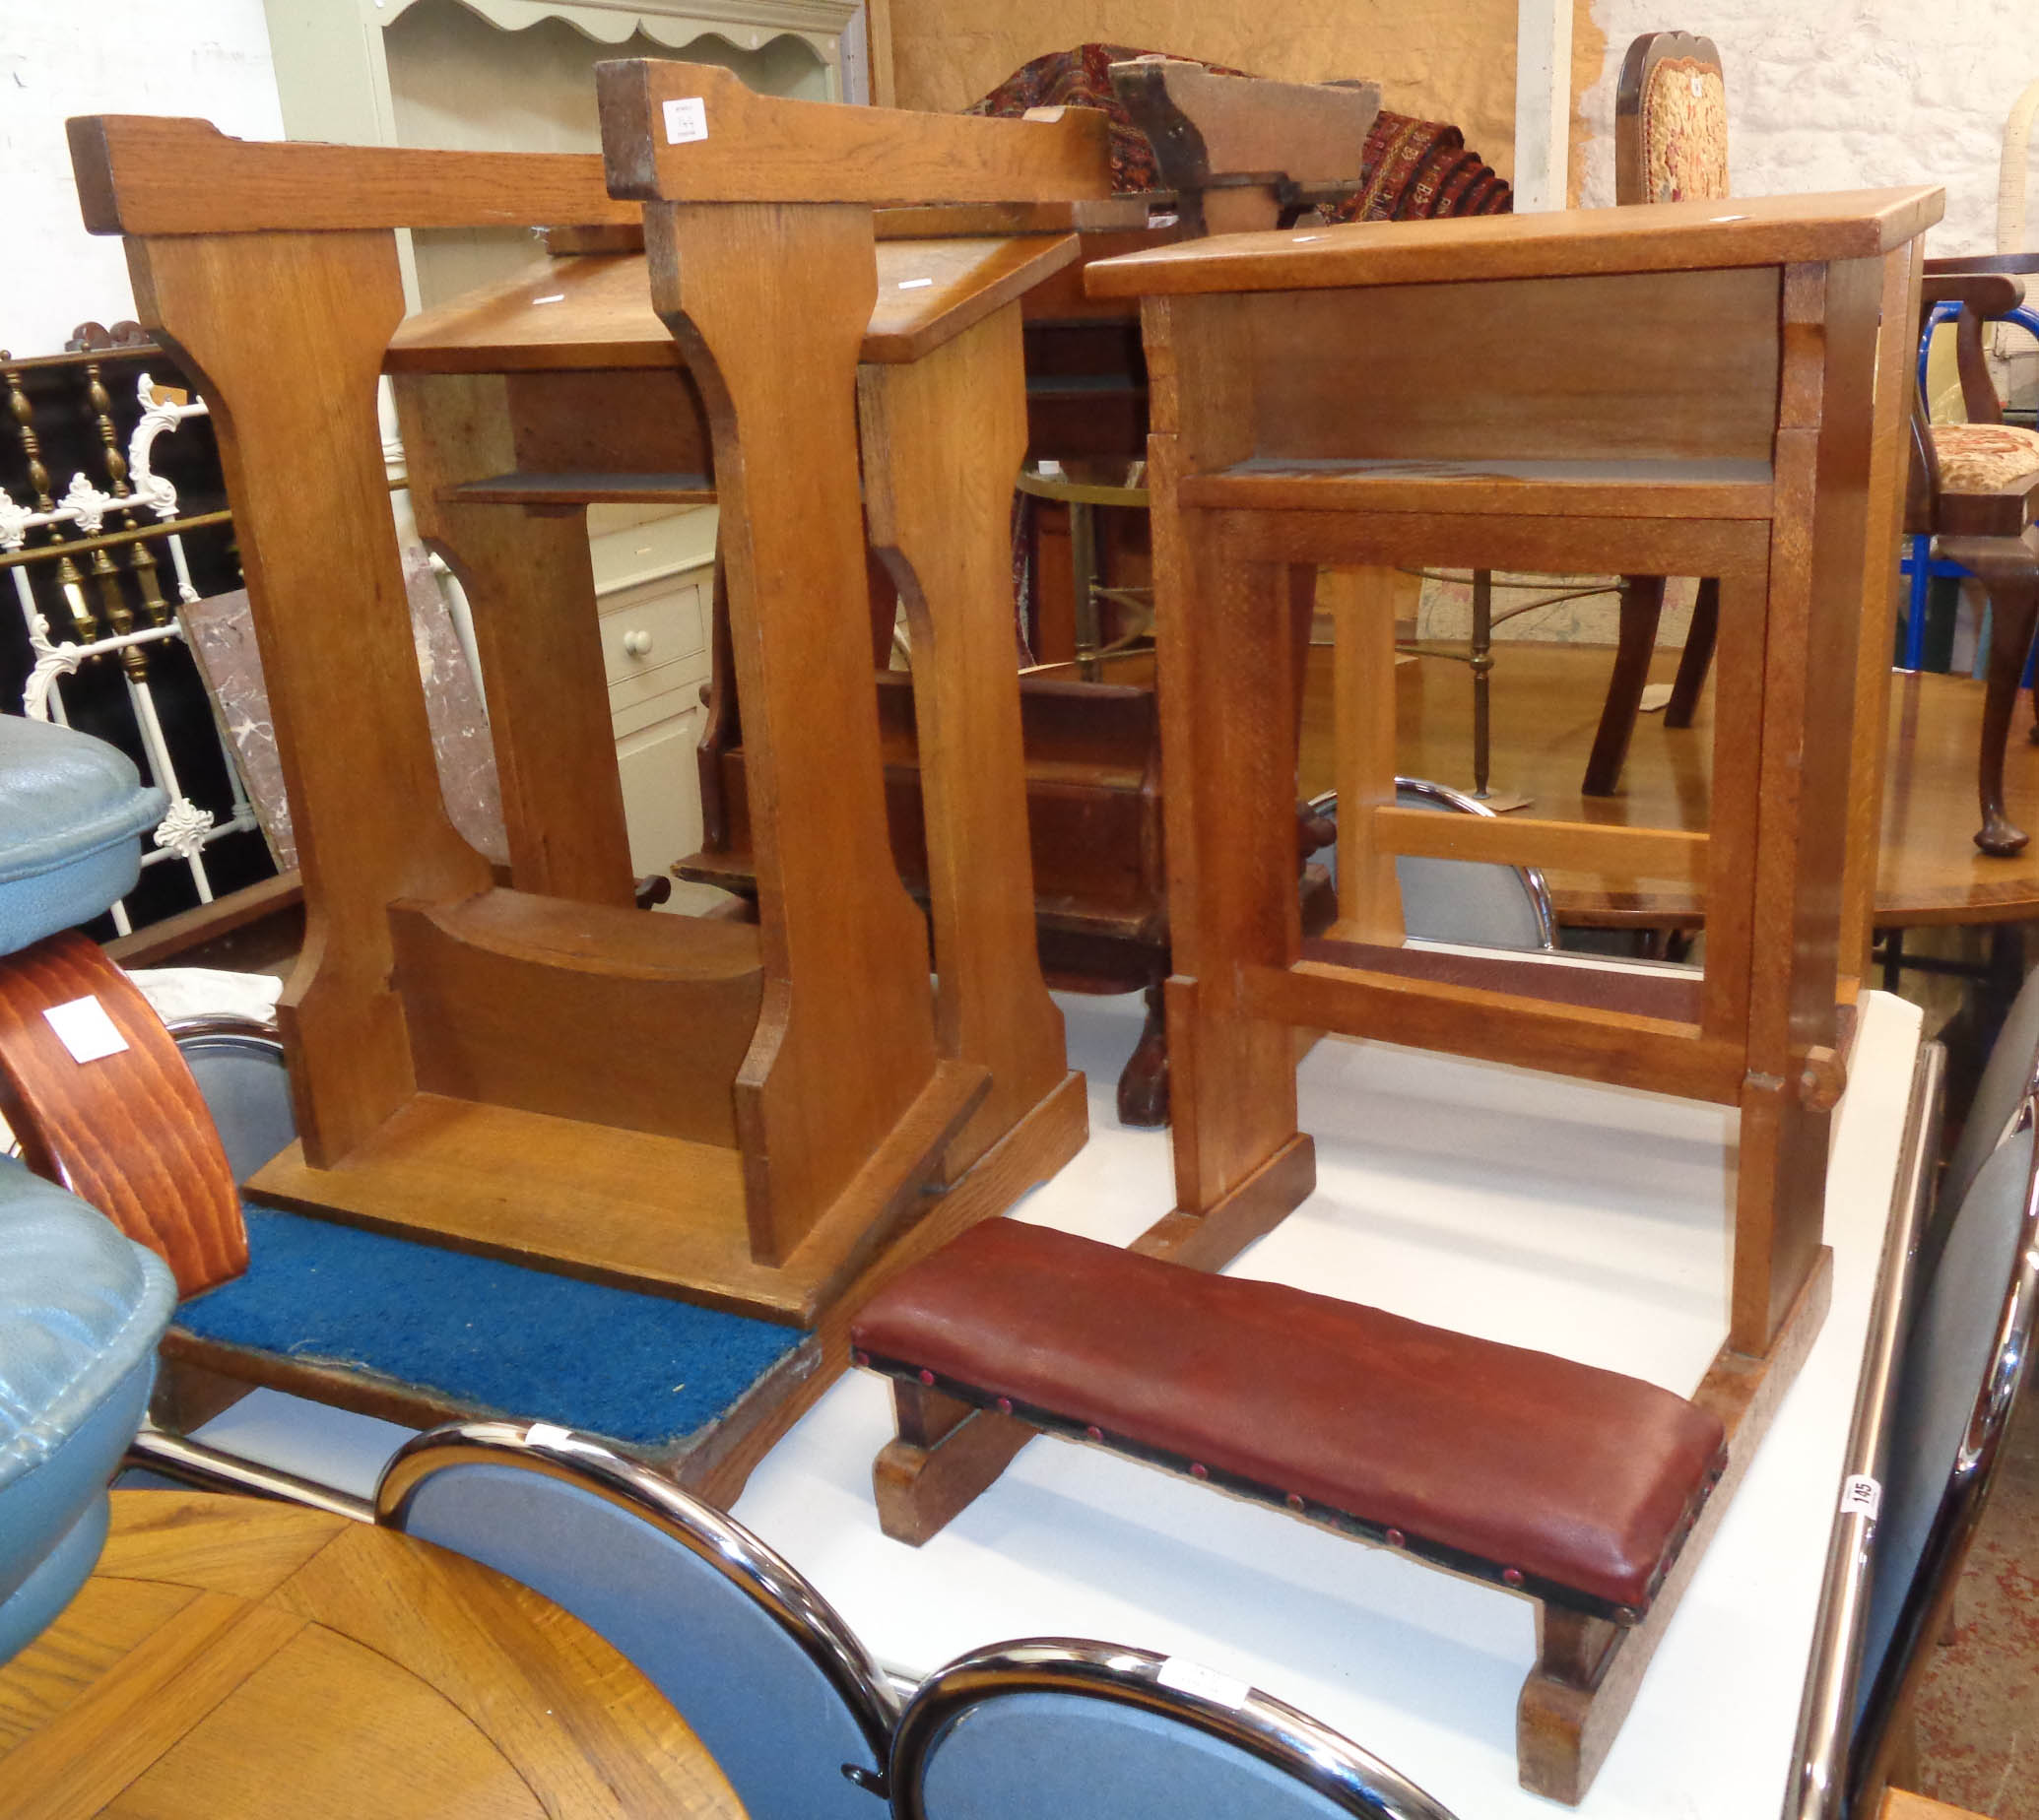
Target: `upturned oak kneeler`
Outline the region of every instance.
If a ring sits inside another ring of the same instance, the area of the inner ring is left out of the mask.
[[[1210,1274],[1044,1227],[1002,1218],[981,1225],[896,1277],[852,1322],[855,1360],[896,1380],[906,1433],[931,1393],[1131,1456],[1451,1570],[1626,1628],[1646,1615],[1727,1459],[1720,1417],[1667,1391],[1628,1377],[1279,1284]]]
[[[1653,207],[1225,236],[1089,265],[1091,296],[1141,299],[1151,385],[1150,456],[1174,977],[1169,981],[1177,1221],[1208,1219],[1281,1159],[1307,1193],[1311,1139],[1297,1127],[1296,1029],[1373,1038],[1738,1107],[1726,1341],[1694,1398],[1724,1420],[1731,1463],[1672,1577],[1684,1574],[1822,1319],[1829,1260],[1821,1242],[1829,1118],[1846,1080],[1837,1031],[1865,972],[1875,857],[1894,532],[1903,491],[1905,384],[1920,234],[1941,214],[1941,192],[1926,188]],[[1706,832],[1508,817],[1447,832],[1394,804],[1393,591],[1380,578],[1396,564],[1693,575],[1719,583],[1719,646]],[[1581,1003],[1561,962],[1491,962],[1478,981],[1446,977],[1404,947],[1396,859],[1415,855],[1684,878],[1705,889],[1706,962],[1692,1002]],[[1290,905],[1293,849],[1260,830],[1293,787],[1297,750],[1276,711],[1292,685],[1292,582],[1321,567],[1345,574],[1336,590],[1341,909],[1332,942],[1306,943]],[[1639,1677],[1664,1597],[1642,1627],[1554,1643],[1546,1606],[1541,1662],[1517,1714],[1521,1777],[1530,1788],[1575,1801],[1585,1792]]]
[[[1012,219],[1053,227],[1109,188],[1104,123],[1093,115],[1018,123],[844,108],[759,97],[715,68],[613,66],[600,87],[614,164],[592,155],[490,154],[236,142],[198,122],[105,116],[69,125],[87,227],[126,236],[142,315],[206,391],[218,429],[302,861],[309,936],[280,1008],[299,1138],[252,1184],[258,1197],[314,1213],[814,1329],[929,1215],[988,1213],[1081,1146],[1085,1103],[1034,957],[1010,624],[1008,493],[1024,436],[1019,325],[1008,290],[1075,255],[1066,232],[998,232]],[[760,911],[756,927],[636,910],[583,515],[590,503],[678,503],[719,500],[724,585],[750,731]],[[374,399],[385,364],[400,382],[416,515],[468,584],[504,803],[510,877],[502,881],[444,815],[413,656]],[[648,206],[660,317],[597,259],[576,285],[518,287],[490,320],[391,343],[404,311],[396,230],[561,224],[596,234],[637,230]],[[866,626],[865,508],[917,562],[924,612],[915,672],[935,812],[938,986],[922,922],[890,864]],[[877,204],[928,196],[993,218],[992,230],[878,244]],[[981,365],[1010,376],[1010,423],[945,408]],[[679,145],[665,135],[664,94],[703,126]],[[858,386],[882,396],[859,442]],[[994,488],[967,463],[1006,460]],[[940,434],[966,422],[960,455]]]

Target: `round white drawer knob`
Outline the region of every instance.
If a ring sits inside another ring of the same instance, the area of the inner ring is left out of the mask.
[[[625,630],[623,640],[623,646],[625,653],[633,657],[644,657],[651,652],[653,644],[652,635],[648,631],[640,629]]]

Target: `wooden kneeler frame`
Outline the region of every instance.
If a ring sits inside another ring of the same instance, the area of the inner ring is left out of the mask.
[[[1919,232],[1940,215],[1940,192],[1915,190],[1661,209],[1234,235],[1089,266],[1092,294],[1142,297],[1153,411],[1151,455],[1175,976],[1169,984],[1178,1230],[1277,1220],[1314,1186],[1312,1145],[1296,1126],[1295,1031],[1335,1030],[1736,1105],[1741,1110],[1729,1334],[1694,1396],[1728,1430],[1728,1469],[1646,1618],[1632,1629],[1550,1607],[1517,1716],[1524,1786],[1571,1803],[1584,1796],[1713,1529],[1825,1316],[1832,1267],[1821,1237],[1829,1116],[1844,1081],[1837,1025],[1866,965],[1874,851],[1859,851],[1880,775],[1854,722],[1881,705],[1889,638],[1887,539],[1903,489],[1902,418]],[[1389,563],[1718,576],[1722,609],[1711,834],[1420,815],[1394,808],[1393,578]],[[1535,960],[1439,958],[1404,948],[1393,862],[1401,854],[1689,878],[1707,885],[1707,965],[1701,982],[1607,975]],[[1304,942],[1294,909],[1294,853],[1274,811],[1293,795],[1296,754],[1286,715],[1306,580],[1321,566],[1338,571],[1342,922],[1330,940]],[[1027,1436],[1018,1419],[902,1386],[898,1436],[874,1468],[887,1532],[920,1541],[985,1487]]]
[[[596,157],[432,153],[234,143],[200,122],[84,119],[70,129],[88,227],[127,234],[141,311],[213,399],[300,843],[310,931],[282,1010],[302,1136],[254,1185],[265,1200],[822,1330],[838,1363],[833,1304],[914,1225],[917,1246],[996,1210],[1081,1147],[1085,1099],[1032,955],[1000,507],[996,587],[953,495],[976,422],[928,426],[922,376],[866,384],[880,412],[920,413],[896,472],[874,464],[925,603],[929,651],[916,673],[944,789],[941,1004],[930,987],[926,936],[887,853],[862,591],[856,366],[874,316],[871,206],[773,200],[841,187],[1026,204],[1105,192],[1102,120],[954,121],[767,100],[715,70],[691,72],[712,125],[713,204],[663,211],[670,309],[713,431],[702,435],[684,373],[499,373],[484,359],[414,384],[423,523],[472,582],[513,863],[507,889],[450,828],[438,800],[387,508],[373,391],[403,310],[392,229],[558,222],[634,230],[641,211],[610,197]],[[633,911],[580,511],[591,499],[718,497],[745,707],[756,723],[759,928]],[[895,347],[943,371],[1003,349],[991,312]],[[675,291],[670,255],[687,244],[688,292]]]
[[[1334,1029],[1740,1106],[1729,1335],[1695,1396],[1729,1430],[1729,1469],[1645,1624],[1632,1632],[1546,1611],[1517,1719],[1524,1785],[1568,1802],[1583,1798],[1709,1534],[1825,1316],[1832,1263],[1820,1241],[1829,1116],[1843,1084],[1837,1022],[1867,938],[1847,897],[1854,722],[1863,670],[1887,668],[1873,540],[1901,493],[1902,372],[1918,236],[1942,208],[1932,189],[1609,212],[1233,239],[1092,267],[1093,292],[1142,296],[1154,401],[1151,448],[1177,970],[1168,1007],[1178,1048],[1176,1164],[1179,1214],[1208,1213],[1296,1144],[1292,1029]],[[1291,566],[1449,561],[1479,566],[1717,576],[1722,590],[1710,835],[1503,819],[1445,834],[1393,804],[1392,622],[1364,581],[1341,592],[1342,814],[1342,940],[1304,944],[1273,882],[1294,862],[1252,831],[1262,802],[1290,785],[1295,759],[1267,711],[1287,686],[1288,641],[1270,635]],[[1529,961],[1429,966],[1403,948],[1392,868],[1399,853],[1696,877],[1707,886],[1707,965],[1693,1004],[1655,988],[1625,997]],[[1349,351],[1304,384],[1284,353],[1303,345]]]

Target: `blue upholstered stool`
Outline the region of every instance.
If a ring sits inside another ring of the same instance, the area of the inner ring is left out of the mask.
[[[106,1530],[108,1482],[142,1418],[154,1377],[157,1345],[177,1294],[170,1268],[84,1201],[0,1155],[0,1661],[12,1656],[51,1620],[93,1569]],[[67,997],[100,996],[116,1018],[133,1017],[134,990],[88,941],[63,933],[107,909],[139,877],[141,835],[164,814],[164,793],[142,785],[131,761],[106,744],[50,723],[0,715],[0,1085],[28,1156],[75,1181],[69,1128],[101,1126],[118,1135],[146,1127],[151,1114],[120,1099],[119,1075],[90,1075],[58,1046],[38,1010]],[[44,1129],[38,1087],[59,1078],[57,1129]],[[101,1082],[111,1083],[100,1118],[93,1097]]]
[[[98,916],[134,886],[140,871],[140,837],[164,818],[167,802],[163,790],[142,785],[132,761],[105,743],[61,726],[16,715],[0,715],[0,954],[12,952]]]
[[[154,1377],[157,1344],[175,1304],[175,1287],[166,1265],[78,1199],[0,1156],[0,1661],[7,1659],[47,1625],[92,1571],[106,1531],[108,1483],[142,1418]]]

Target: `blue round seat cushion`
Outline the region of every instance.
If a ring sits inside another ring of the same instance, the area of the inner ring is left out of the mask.
[[[135,765],[111,745],[72,729],[15,714],[0,716],[0,953],[9,953],[99,915],[133,887],[140,871],[140,837],[164,818],[168,801],[161,789],[141,784]]]
[[[40,1632],[92,1571],[104,1532],[106,1485],[142,1419],[154,1374],[157,1344],[175,1307],[172,1273],[155,1254],[129,1240],[96,1209],[0,1154],[0,1662]]]

